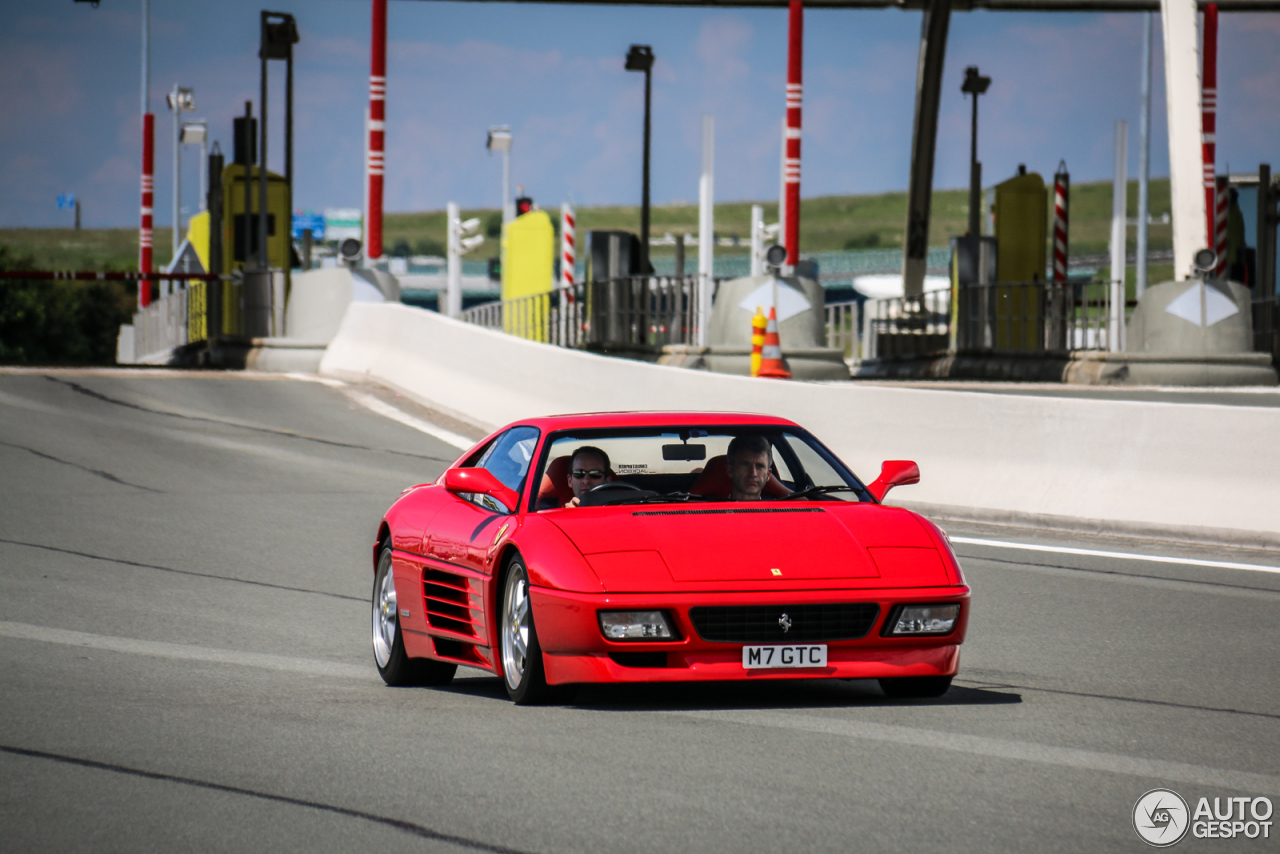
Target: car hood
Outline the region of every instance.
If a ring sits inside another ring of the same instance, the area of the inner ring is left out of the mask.
[[[909,511],[876,505],[823,502],[820,506],[771,503],[749,508],[737,505],[702,507],[639,506],[567,509],[547,515],[576,544],[609,592],[694,588],[732,589],[902,586],[904,568],[915,584],[916,566],[933,563],[938,571],[921,576],[929,586],[947,582],[933,542]]]

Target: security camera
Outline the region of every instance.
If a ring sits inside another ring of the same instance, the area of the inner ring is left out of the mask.
[[[1217,254],[1213,249],[1207,248],[1203,248],[1195,253],[1193,260],[1193,268],[1198,272],[1203,275],[1209,274],[1216,269],[1218,260]]]
[[[361,255],[362,247],[361,241],[355,238],[345,238],[339,245],[339,256],[344,263],[350,266],[354,266],[358,261]]]
[[[779,268],[785,263],[787,256],[787,250],[782,246],[775,244],[768,248],[765,254],[765,263],[774,268]]]

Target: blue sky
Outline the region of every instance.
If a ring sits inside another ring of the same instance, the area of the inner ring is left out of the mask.
[[[387,210],[439,210],[447,202],[498,207],[501,163],[484,150],[485,131],[492,124],[509,124],[514,131],[513,179],[546,208],[571,195],[581,205],[639,203],[643,76],[622,70],[628,44],[651,43],[654,52],[653,201],[697,200],[701,114],[715,114],[718,200],[776,199],[786,60],[786,10],[486,3],[392,0],[389,13]],[[102,0],[98,8],[68,0],[0,0],[0,227],[70,225],[70,213],[56,210],[57,193],[79,193],[87,227],[132,226],[137,222],[139,161],[140,1]],[[1110,177],[1113,121],[1130,121],[1130,175],[1136,174],[1141,15],[971,12],[952,15],[934,186],[967,185],[969,106],[959,89],[965,65],[976,64],[995,81],[981,103],[980,155],[988,184],[1014,173],[1019,163],[1047,175],[1065,159],[1076,182]],[[806,14],[803,196],[900,190],[906,188],[920,13],[895,10],[808,10]],[[362,205],[362,119],[367,97],[370,5],[366,0],[273,0],[271,7],[297,15],[302,39],[295,52],[295,208]],[[152,0],[152,110],[157,114],[157,224],[171,222],[172,123],[163,96],[177,82],[194,87],[200,116],[230,155],[231,118],[258,97],[257,22],[262,0]],[[1260,160],[1280,165],[1280,15],[1223,13],[1220,39],[1219,166],[1252,172]],[[1162,61],[1156,24],[1153,174],[1167,174]],[[272,63],[272,169],[281,167],[283,64]],[[195,156],[189,156],[183,203],[195,205]]]

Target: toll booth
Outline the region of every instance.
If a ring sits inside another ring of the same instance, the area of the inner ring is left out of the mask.
[[[547,211],[531,210],[519,216],[506,226],[502,242],[503,258],[501,265],[501,298],[509,307],[504,313],[505,332],[544,342],[548,331],[555,249],[555,232]]]
[[[228,272],[245,269],[247,262],[256,261],[259,249],[258,213],[260,209],[260,167],[234,163],[225,167],[222,178],[223,198],[223,271]],[[290,270],[292,250],[291,236],[292,208],[289,188],[283,176],[267,171],[267,267]]]
[[[1043,289],[1047,260],[1048,195],[1044,180],[1038,173],[1026,171],[1025,166],[1019,165],[1018,174],[996,186],[993,209],[995,238],[999,249],[995,267],[996,286],[993,294],[991,344],[995,349],[1038,349],[1043,322]]]
[[[637,323],[642,330],[648,327],[643,310],[647,302],[648,279],[629,279],[641,274],[640,265],[642,256],[639,238],[634,234],[624,231],[593,230],[587,233],[586,271],[587,291],[587,315],[590,326],[590,344],[604,347],[611,343],[630,339],[629,326]]]

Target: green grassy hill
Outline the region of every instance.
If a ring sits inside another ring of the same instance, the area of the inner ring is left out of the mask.
[[[855,196],[827,196],[805,199],[802,206],[801,244],[803,252],[839,251],[846,248],[901,247],[906,208],[905,192]],[[137,268],[137,229],[0,229],[0,243],[20,255],[30,255],[41,269],[132,270]],[[1075,256],[1105,254],[1110,230],[1111,182],[1089,182],[1072,186],[1071,254]],[[416,254],[441,254],[445,236],[445,211],[386,214],[384,244],[389,254],[399,245]],[[939,190],[933,196],[930,246],[946,245],[950,236],[963,233],[967,222],[967,190]],[[596,229],[639,230],[639,206],[609,206],[578,209],[578,233]],[[651,232],[656,237],[667,233],[697,233],[697,205],[655,206],[651,212]],[[750,201],[716,204],[716,232],[749,240]],[[480,217],[492,235],[469,258],[483,259],[496,255],[499,247],[494,231],[499,218],[497,209],[463,210],[463,218]],[[1157,218],[1169,210],[1169,185],[1167,177],[1151,181],[1151,210]],[[159,227],[154,238],[156,264],[166,264],[170,257],[170,231]],[[1149,240],[1152,250],[1171,248],[1171,226],[1153,223]],[[777,221],[777,202],[763,202],[767,222]],[[1129,210],[1137,209],[1137,181],[1129,182]],[[653,247],[654,257],[672,255],[672,246]],[[1129,241],[1132,250],[1135,231],[1131,227]],[[735,251],[718,246],[718,254]],[[558,211],[552,211],[554,221],[558,224]]]
[[[848,248],[901,247],[906,211],[905,192],[858,196],[828,196],[804,199],[802,206],[801,245],[803,252],[837,251]],[[1111,182],[1089,182],[1072,186],[1071,254],[1090,255],[1106,253],[1110,232]],[[386,214],[384,243],[389,250],[401,240],[411,248],[443,245],[445,234],[444,211]],[[962,234],[967,227],[967,190],[941,190],[934,193],[931,213],[930,246],[946,245],[950,236]],[[596,229],[639,230],[639,206],[609,206],[578,209],[578,233]],[[696,205],[665,206],[651,208],[651,234],[657,238],[667,232],[697,234],[698,210]],[[745,242],[749,237],[750,201],[717,203],[715,211],[715,230],[722,235],[739,235]],[[1169,182],[1164,178],[1150,181],[1150,209],[1157,218],[1169,210]],[[1171,226],[1153,223],[1149,237],[1152,250],[1171,248]],[[474,209],[462,211],[462,218],[479,217],[487,226],[498,217],[497,209]],[[492,236],[468,257],[485,258],[498,254],[498,241]],[[766,222],[777,221],[777,201],[763,203]],[[1138,189],[1136,180],[1129,183],[1129,210],[1136,210]],[[674,250],[668,246],[653,247],[654,256],[670,255]],[[1134,229],[1130,229],[1130,250],[1135,238]],[[551,212],[558,226],[558,211]]]

